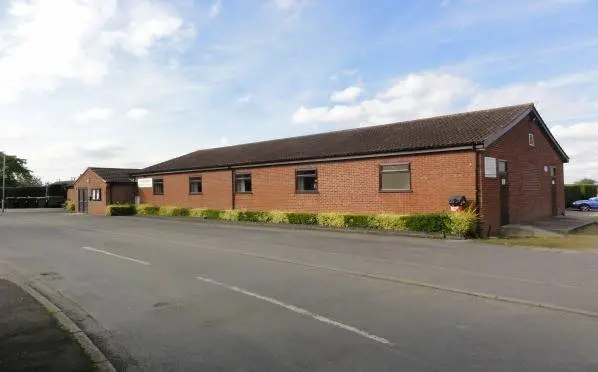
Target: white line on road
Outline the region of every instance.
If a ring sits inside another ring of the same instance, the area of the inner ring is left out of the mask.
[[[82,249],[95,252],[100,253],[111,256],[130,261],[144,265],[148,265],[146,266],[152,265],[148,262],[129,257],[120,255],[106,251],[90,247],[82,247]]]
[[[368,332],[349,325],[344,324],[323,316],[319,315],[308,310],[284,303],[276,299],[264,296],[258,294],[235,286],[230,285],[207,278],[197,276],[196,278],[207,283],[214,284],[245,295],[256,298],[289,310],[298,314],[306,316],[316,320],[353,333],[382,344],[393,345],[390,341],[384,338],[372,334]]]

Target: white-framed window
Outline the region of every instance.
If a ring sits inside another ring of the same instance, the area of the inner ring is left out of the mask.
[[[91,189],[90,195],[90,199],[93,201],[101,201],[101,189],[97,188],[98,189]]]
[[[401,164],[384,164],[380,165],[379,187],[380,191],[407,191],[411,190],[411,171],[409,163],[403,163]]]
[[[529,146],[530,146],[534,147],[535,145],[535,141],[534,134],[530,133],[528,135],[528,140]]]

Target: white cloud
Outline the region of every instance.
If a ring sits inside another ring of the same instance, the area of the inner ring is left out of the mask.
[[[362,88],[355,86],[350,86],[345,89],[338,91],[333,92],[330,96],[330,100],[333,102],[353,102],[362,92]]]
[[[94,121],[105,120],[111,117],[113,113],[113,110],[109,108],[104,108],[96,107],[86,111],[80,112],[73,114],[73,119],[77,122],[83,122]]]
[[[254,96],[250,93],[245,94],[237,98],[237,102],[242,103],[246,103],[250,101],[253,97]]]
[[[318,122],[347,122],[352,123],[362,116],[363,112],[361,106],[356,106],[336,105],[330,108],[326,107],[317,107],[309,109],[302,106],[294,113],[292,119],[294,123],[299,124]]]
[[[159,40],[181,37],[188,35],[181,18],[167,7],[156,2],[143,0],[127,3],[128,7],[124,8],[115,0],[56,0],[52,1],[38,0],[23,1],[12,0],[9,4],[6,20],[0,32],[2,55],[0,59],[0,103],[13,101],[24,92],[41,93],[54,90],[62,83],[72,80],[94,85],[100,84],[109,73],[111,63],[118,47],[137,56],[144,56]]]
[[[149,115],[150,111],[144,108],[132,108],[126,112],[125,116],[130,119],[136,120],[140,120],[145,118]]]
[[[295,6],[299,3],[299,0],[274,0],[275,4],[282,10],[288,10]]]
[[[217,0],[210,6],[209,15],[212,18],[217,17],[220,13],[222,9],[222,2],[221,0]]]

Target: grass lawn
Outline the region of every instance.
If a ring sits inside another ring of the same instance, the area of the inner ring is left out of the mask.
[[[594,224],[577,231],[564,237],[553,237],[547,238],[543,237],[521,238],[509,238],[489,239],[483,241],[486,243],[508,246],[528,246],[552,248],[563,249],[598,249],[598,224]]]

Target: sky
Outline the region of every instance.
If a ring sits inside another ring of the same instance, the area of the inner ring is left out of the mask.
[[[198,149],[392,122],[503,105],[532,102],[572,160],[565,167],[565,180],[571,182],[585,177],[598,178],[598,0],[297,0],[0,0],[0,150],[26,159],[33,172],[47,182],[76,178],[89,166],[142,168]]]

